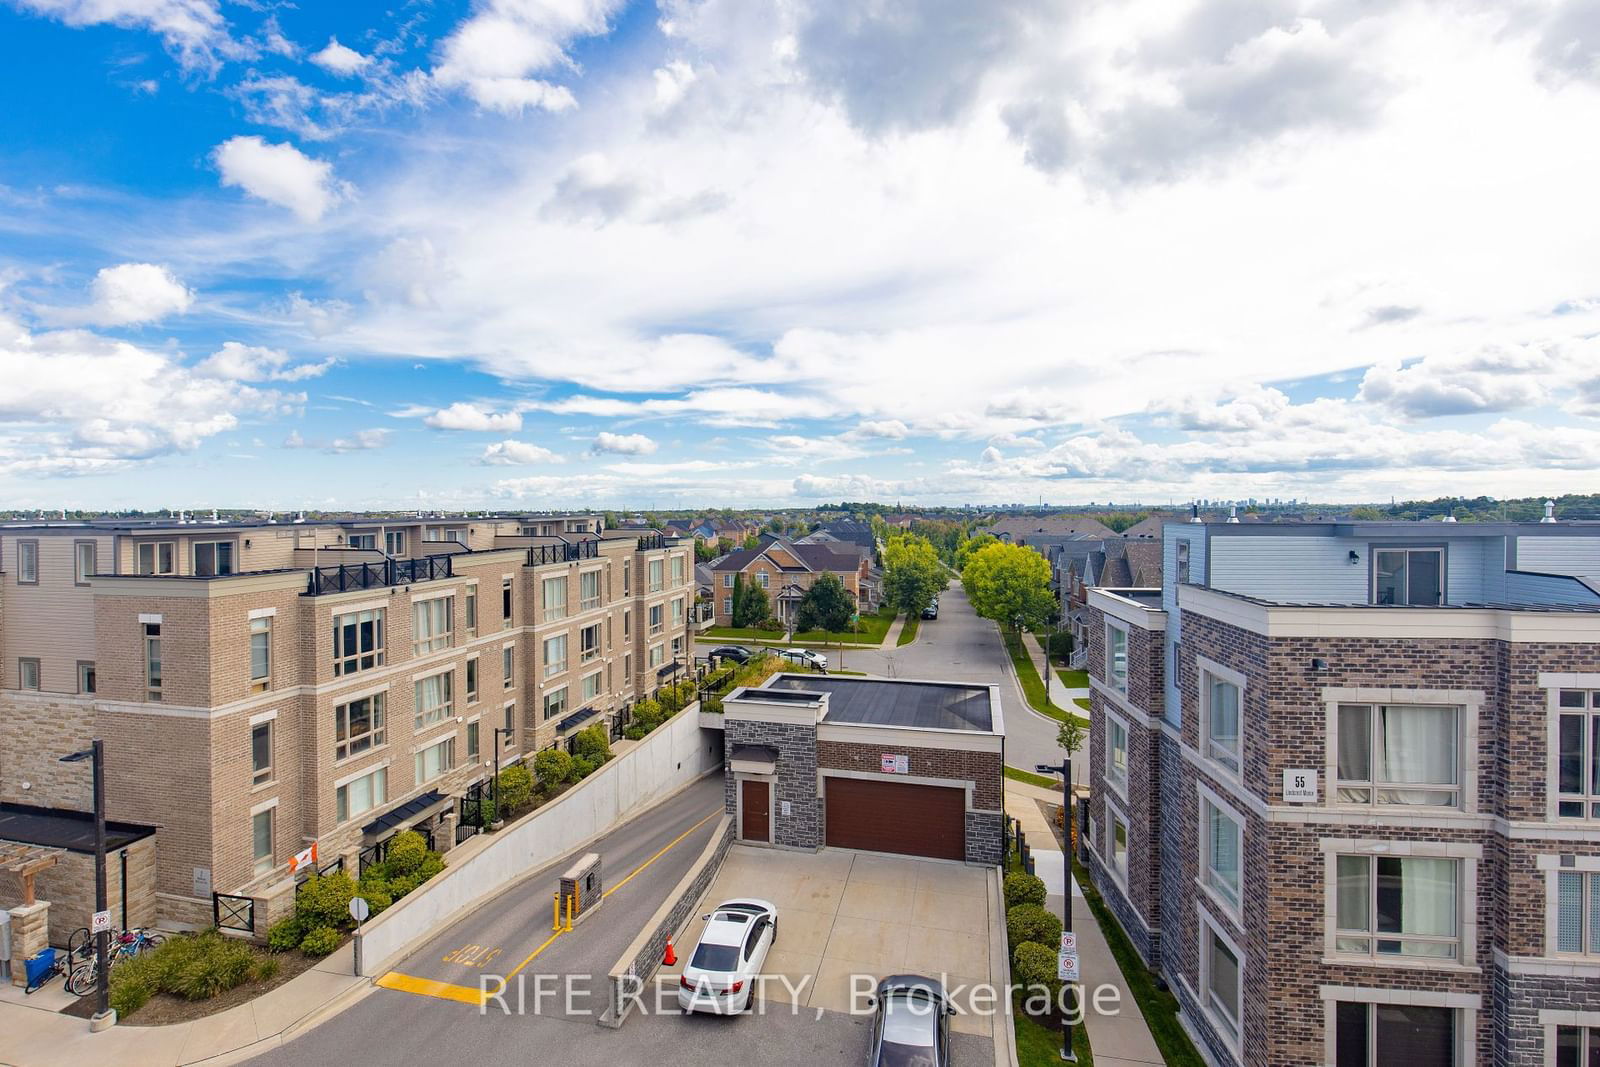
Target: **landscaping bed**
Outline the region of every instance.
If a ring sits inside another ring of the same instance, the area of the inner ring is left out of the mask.
[[[908,615],[897,638],[896,646],[903,646],[912,643],[917,637],[921,617]]]
[[[1088,719],[1073,714],[1049,702],[1045,695],[1044,684],[1030,656],[1017,632],[1001,628],[1001,636],[1014,667],[1026,700],[1032,709],[1060,722],[1066,722],[1069,718],[1076,719],[1081,726],[1088,728]]]
[[[1013,996],[1012,1013],[1020,1067],[1039,1067],[1060,1062],[1062,1016],[1060,1011],[1062,983],[1056,976],[1057,948],[1062,930],[1062,920],[1044,907],[1047,891],[1044,881],[1023,871],[1015,848],[1008,853],[1004,889],[1008,954],[1012,983],[1023,988]],[[1087,1027],[1080,1022],[1073,1030],[1072,1047],[1080,1065],[1094,1063]],[[1051,1009],[1038,1011],[1039,993],[1030,991],[1048,991]]]

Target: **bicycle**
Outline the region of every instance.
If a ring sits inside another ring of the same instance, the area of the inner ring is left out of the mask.
[[[65,985],[68,991],[78,996],[86,995],[97,987],[99,974],[94,940],[91,936],[85,943],[70,951],[72,959],[82,957],[84,963],[71,965]],[[108,948],[108,967],[113,967],[124,959],[131,959],[160,945],[165,939],[163,935],[153,934],[142,928],[135,928],[115,936]],[[87,934],[86,929],[78,932]]]

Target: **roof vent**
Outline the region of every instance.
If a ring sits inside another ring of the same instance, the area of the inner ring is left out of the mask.
[[[1230,505],[1229,516],[1226,523],[1233,524],[1238,524],[1240,521],[1237,515],[1237,505]]]
[[[1544,516],[1541,520],[1542,523],[1554,523],[1557,521],[1554,514],[1555,504],[1553,500],[1547,500],[1544,505]]]
[[[1441,518],[1441,521],[1445,523],[1455,523],[1458,521],[1454,515],[1447,514]]]
[[[1188,522],[1192,524],[1201,524],[1202,520],[1199,513],[1199,507],[1198,503],[1192,503],[1191,508],[1191,516]]]

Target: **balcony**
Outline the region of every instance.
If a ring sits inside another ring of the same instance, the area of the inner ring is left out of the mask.
[[[657,533],[639,537],[637,544],[638,551],[643,552],[664,549],[666,545],[665,535]]]
[[[574,543],[565,543],[531,546],[527,550],[527,566],[537,566],[599,558],[599,541],[587,540]]]
[[[446,555],[369,563],[347,564],[310,569],[307,594],[312,595],[397,586],[453,577],[452,558]]]

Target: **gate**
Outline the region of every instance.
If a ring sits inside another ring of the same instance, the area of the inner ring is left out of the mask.
[[[213,915],[214,925],[220,929],[254,934],[254,909],[255,901],[253,897],[224,894],[213,892]]]

